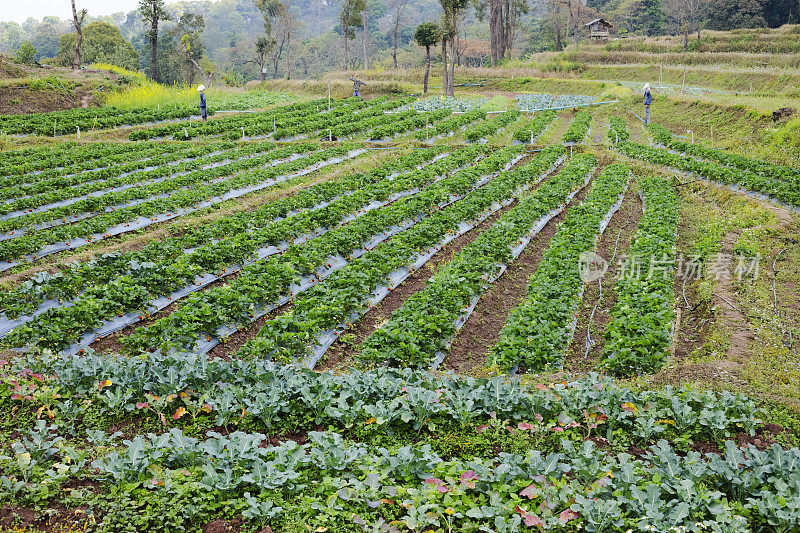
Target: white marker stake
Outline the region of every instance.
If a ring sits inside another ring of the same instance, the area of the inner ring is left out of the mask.
[[[186,138],[190,137],[188,136],[188,132],[185,126],[183,129],[184,130],[184,134],[185,138]]]
[[[79,126],[77,126],[77,139],[80,140],[81,138],[81,134]]]

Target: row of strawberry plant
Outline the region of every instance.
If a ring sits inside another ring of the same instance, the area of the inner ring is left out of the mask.
[[[19,151],[27,154],[30,150],[16,150],[0,154],[0,186],[5,187],[34,182],[40,179],[46,180],[65,175],[76,174],[85,171],[110,166],[127,156],[132,160],[139,157],[139,154],[154,150],[163,150],[167,147],[154,142],[132,143],[94,143],[80,144],[65,142],[48,148],[46,153],[33,149],[29,155],[13,156]]]
[[[383,97],[371,100],[369,106],[365,106],[363,102],[356,102],[352,105],[341,105],[311,119],[299,120],[289,120],[276,124],[273,129],[260,129],[251,128],[245,131],[254,135],[273,135],[277,138],[284,138],[308,134],[312,137],[326,139],[330,136],[343,136],[357,131],[361,131],[380,119],[386,110],[393,109],[400,104],[396,101]],[[315,129],[319,130],[315,133],[310,133]]]
[[[325,140],[331,136],[340,138],[362,132],[377,127],[379,127],[387,122],[386,114],[381,113],[363,118],[359,120],[346,121],[327,130],[322,130],[315,134]],[[396,120],[403,120],[417,115],[416,111],[405,111],[403,112],[396,112],[391,115]]]
[[[482,123],[469,129],[465,132],[464,136],[467,141],[474,142],[480,139],[486,138],[494,134],[499,130],[507,126],[519,118],[521,114],[518,110],[511,110],[501,114],[493,119]]]
[[[630,138],[630,134],[628,130],[627,123],[624,119],[618,116],[612,116],[610,119],[610,126],[607,135],[609,141],[614,144],[621,142],[627,142]]]
[[[51,191],[57,188],[89,183],[120,175],[124,173],[156,166],[198,153],[206,153],[204,147],[186,147],[176,150],[171,146],[157,146],[148,150],[136,151],[134,146],[130,152],[101,158],[91,169],[77,169],[73,172],[68,168],[56,168],[51,171],[30,174],[20,177],[4,186],[0,186],[0,196],[3,200],[16,199]],[[181,154],[190,154],[185,156]]]
[[[145,159],[117,165],[92,172],[88,172],[24,186],[12,187],[0,192],[0,198],[9,198],[14,199],[0,205],[0,214],[7,214],[23,210],[45,207],[51,204],[105,190],[127,185],[138,185],[154,179],[165,178],[178,173],[192,170],[198,167],[221,162],[241,156],[247,156],[255,153],[253,149],[242,148],[234,149],[235,145],[229,141],[198,146],[185,146],[176,150],[170,146],[168,152]]]
[[[432,428],[454,422],[462,426],[488,422],[492,416],[517,422],[544,417],[549,425],[568,430],[586,423],[590,413],[606,416],[603,434],[608,441],[624,440],[639,445],[678,435],[704,442],[717,442],[744,432],[753,436],[760,423],[756,401],[739,394],[670,387],[660,390],[633,391],[608,378],[591,373],[579,380],[529,388],[513,377],[473,378],[382,367],[363,372],[354,369],[346,373],[315,372],[295,365],[282,365],[263,359],[209,359],[206,355],[189,353],[143,354],[134,358],[119,354],[98,355],[91,350],[75,355],[26,355],[11,362],[4,378],[16,394],[10,400],[21,408],[30,404],[37,410],[50,392],[50,407],[65,414],[79,412],[68,421],[72,427],[81,426],[81,408],[108,415],[137,412],[137,404],[150,403],[145,415],[172,414],[181,410],[209,419],[205,427],[241,423],[242,416],[255,421],[258,428],[272,432],[291,429],[296,420],[307,421],[316,425],[345,429],[373,418],[376,424],[390,430]],[[577,424],[557,423],[566,420]]]
[[[689,155],[698,156],[719,164],[756,173],[769,178],[788,181],[800,185],[800,169],[796,168],[778,165],[737,154],[729,153],[720,150],[708,148],[698,143],[690,143],[674,138],[671,132],[663,126],[655,124],[650,124],[648,129],[656,142],[674,150],[682,152]]]
[[[462,199],[437,212],[353,261],[295,300],[292,312],[267,321],[262,327],[258,335],[243,346],[240,355],[291,360],[313,353],[313,357],[305,363],[312,367],[326,348],[323,336],[330,330],[339,330],[358,319],[377,299],[372,295],[383,286],[393,287],[391,279],[396,273],[407,273],[420,259],[424,260],[457,232],[463,232],[476,221],[499,209],[499,203],[513,195],[517,189],[538,176],[522,172],[506,171],[487,184],[470,192]],[[510,151],[504,149],[506,156],[498,161],[507,160]],[[472,171],[477,175],[478,168],[482,163]]]
[[[70,224],[55,227],[0,242],[0,257],[10,262],[28,253],[33,260],[46,254],[66,249],[57,243],[65,243],[68,250],[109,236],[139,229],[153,223],[162,216],[163,221],[197,209],[201,205],[211,205],[258,189],[270,186],[290,174],[305,168],[317,166],[325,161],[345,156],[350,151],[350,147],[342,146],[314,152],[299,159],[286,162],[265,169],[253,170],[234,175],[226,180],[172,193],[170,196],[150,200]],[[288,149],[307,152],[309,147],[295,146]],[[219,168],[204,172],[206,176],[211,172],[216,172]],[[56,248],[46,248],[49,244]],[[4,266],[9,269],[11,263]]]
[[[426,127],[429,123],[433,123],[450,115],[452,111],[448,109],[442,109],[425,113],[420,113],[404,112],[400,114],[385,115],[381,125],[372,129],[368,135],[371,140],[379,140],[392,137],[405,132]],[[404,118],[403,118],[407,113],[412,113]]]
[[[557,115],[556,111],[546,110],[535,114],[532,120],[524,127],[516,132],[514,136],[515,140],[525,143],[533,143],[545,130],[553,121]]]
[[[568,129],[564,134],[562,140],[565,143],[581,143],[589,131],[591,125],[592,115],[584,111],[578,111],[575,115]]]
[[[558,175],[551,178],[504,215],[491,227],[466,247],[428,282],[426,288],[407,299],[388,321],[365,340],[359,360],[371,364],[387,363],[392,366],[426,368],[432,365],[438,354],[446,351],[450,341],[457,334],[458,321],[463,318],[473,302],[483,294],[494,280],[515,259],[513,252],[520,242],[542,218],[568,201],[568,196],[585,184],[587,174],[595,167],[596,159],[589,154],[575,157]],[[552,148],[541,157],[517,170],[535,176],[541,176],[564,151]]]
[[[480,109],[475,109],[464,113],[453,116],[444,121],[425,130],[417,132],[414,137],[419,140],[424,140],[430,137],[434,137],[447,134],[456,131],[466,125],[479,120],[486,118],[486,112]]]
[[[0,232],[8,232],[20,229],[30,233],[41,227],[46,227],[55,220],[54,225],[73,219],[80,219],[101,214],[110,210],[124,208],[126,203],[137,200],[154,198],[167,193],[208,183],[216,179],[250,169],[261,167],[271,162],[289,157],[295,154],[304,152],[310,147],[301,145],[280,148],[274,143],[254,143],[223,153],[219,153],[214,156],[184,162],[174,167],[165,165],[155,169],[129,175],[120,179],[120,185],[135,184],[151,178],[166,178],[168,179],[121,190],[113,190],[97,196],[90,196],[74,202],[41,211],[32,211],[20,216],[0,221]],[[98,184],[93,184],[83,188],[77,187],[65,190],[63,197],[58,190],[52,197],[57,200],[71,198],[70,192],[74,190],[76,196],[82,196],[82,191],[90,192]],[[204,163],[212,163],[222,161],[229,162],[212,168],[204,168]],[[31,197],[31,203],[37,198],[45,200],[51,195]],[[18,202],[23,204],[29,199],[23,199]],[[6,205],[15,206],[16,202],[11,202]]]
[[[277,129],[273,135],[276,140],[288,138],[315,132],[322,134],[326,130],[341,125],[368,119],[383,116],[385,111],[401,105],[400,100],[388,100],[384,98],[380,98],[369,101],[363,101],[359,99],[336,109],[328,113],[320,114],[313,118]]]
[[[518,365],[522,369],[540,371],[552,366],[557,367],[563,362],[564,352],[572,337],[574,325],[572,321],[581,296],[584,283],[579,272],[580,254],[593,249],[604,221],[613,207],[625,190],[630,177],[630,169],[621,165],[612,165],[605,168],[601,175],[595,179],[590,190],[583,203],[570,209],[564,221],[545,252],[536,272],[529,282],[526,299],[512,311],[500,333],[500,338],[490,357],[500,368],[511,369]]]
[[[259,310],[271,305],[292,292],[292,287],[310,274],[312,280],[341,271],[334,263],[349,265],[346,258],[392,227],[409,221],[413,223],[426,216],[453,195],[467,190],[482,177],[502,167],[516,152],[503,151],[470,167],[435,183],[415,196],[401,199],[387,207],[370,211],[347,225],[333,230],[300,246],[292,248],[280,256],[274,256],[243,269],[239,276],[227,286],[216,288],[190,297],[180,309],[121,340],[124,345],[135,351],[150,351],[155,349],[192,348],[203,335],[212,335],[225,326],[248,325]]]
[[[22,115],[0,115],[0,130],[10,134],[34,134],[48,136],[71,134],[75,133],[78,126],[83,131],[94,129],[106,129],[123,125],[134,125],[160,121],[187,118],[196,112],[196,108],[170,108],[158,109],[150,107],[127,110],[111,107],[104,108],[76,109],[46,113],[38,113]],[[213,110],[209,110],[209,114],[213,114]]]
[[[631,142],[617,144],[618,150],[626,156],[696,174],[702,178],[729,186],[739,187],[747,191],[755,192],[796,207],[800,206],[800,193],[795,183],[781,180],[746,170],[720,165],[679,154],[672,153],[665,149],[641,145]]]
[[[300,102],[272,108],[264,112],[243,114],[217,118],[216,120],[205,122],[189,121],[172,123],[134,131],[128,136],[131,141],[161,138],[171,136],[178,140],[185,140],[205,136],[225,135],[236,138],[237,131],[240,138],[242,127],[248,128],[255,127],[260,131],[263,124],[269,123],[269,131],[272,131],[272,126],[275,121],[290,120],[296,120],[319,112],[320,107],[327,104],[327,100],[319,100]],[[332,101],[333,109],[344,104],[345,100]]]
[[[432,166],[439,158],[440,148],[427,150],[413,150],[369,172],[353,174],[336,180],[324,181],[287,198],[268,203],[252,211],[231,214],[163,241],[155,241],[141,249],[129,252],[100,255],[85,263],[71,265],[69,269],[55,274],[38,274],[14,289],[0,294],[0,307],[10,319],[32,312],[46,299],[64,301],[73,299],[85,290],[101,289],[123,276],[127,282],[136,282],[155,294],[169,294],[205,272],[217,272],[243,261],[260,247],[280,244],[304,234],[331,227],[357,209],[376,201],[386,201],[393,193],[435,180],[434,172],[442,174],[468,161],[468,157],[478,155],[462,152]]]
[[[320,209],[289,217],[220,242],[213,242],[195,249],[185,256],[159,264],[149,263],[138,275],[94,283],[69,306],[48,310],[11,332],[6,342],[19,346],[30,343],[51,347],[62,347],[81,334],[99,326],[110,317],[143,308],[147,302],[156,297],[164,297],[188,284],[205,272],[226,269],[236,262],[243,263],[261,247],[286,244],[303,235],[330,235],[327,239],[329,248],[346,239],[354,240],[357,228],[366,234],[373,234],[386,218],[383,213],[364,215],[365,208],[377,201],[379,207],[419,187],[427,185],[449,171],[473,161],[479,152],[474,150],[464,152],[424,168],[381,179],[376,175],[338,182],[336,188],[322,187],[275,204],[272,214],[287,214],[290,208],[312,207],[321,202],[319,195],[324,194],[331,202]],[[252,277],[263,269],[257,261],[253,266],[242,268],[240,278]],[[333,229],[351,217],[362,217],[345,228]],[[325,249],[317,243],[316,254],[321,255]],[[291,252],[300,253],[299,245]]]
[[[619,279],[614,286],[615,303],[611,310],[611,320],[605,333],[606,341],[603,353],[603,368],[613,375],[628,376],[644,372],[651,373],[660,369],[668,357],[674,316],[674,293],[673,289],[678,200],[671,181],[656,177],[645,177],[639,180],[639,186],[644,202],[644,212],[630,248],[624,271],[630,274]],[[658,261],[658,269],[652,272],[654,261]]]

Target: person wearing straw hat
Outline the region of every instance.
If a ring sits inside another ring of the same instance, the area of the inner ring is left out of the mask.
[[[205,86],[201,84],[197,89],[200,94],[200,113],[202,121],[207,121],[207,117],[206,98],[204,91],[205,91]]]
[[[650,123],[650,108],[652,100],[652,96],[650,91],[650,87],[649,83],[646,83],[643,88],[644,90],[644,98],[645,116],[644,121],[645,125]]]

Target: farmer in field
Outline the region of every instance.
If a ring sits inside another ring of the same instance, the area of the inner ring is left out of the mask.
[[[205,86],[201,84],[197,89],[200,94],[200,114],[203,121],[207,121],[207,116],[206,97],[204,92],[205,90]]]
[[[650,108],[652,100],[652,96],[650,90],[650,86],[648,82],[644,86],[644,100],[645,114],[644,123],[649,125],[650,121]]]

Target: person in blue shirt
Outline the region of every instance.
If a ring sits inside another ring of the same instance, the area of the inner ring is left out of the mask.
[[[207,120],[206,97],[204,92],[205,90],[205,86],[201,84],[198,88],[198,92],[200,92],[200,114],[203,121]]]
[[[652,96],[650,90],[650,86],[647,82],[644,86],[644,95],[645,117],[644,121],[646,125],[650,123],[650,108],[652,100]]]

